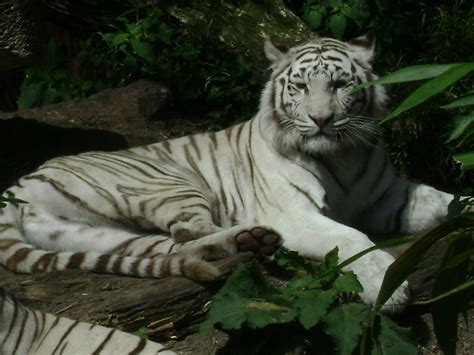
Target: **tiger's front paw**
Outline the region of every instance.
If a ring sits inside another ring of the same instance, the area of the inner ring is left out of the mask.
[[[381,251],[375,251],[368,254],[355,262],[352,269],[357,275],[364,289],[360,296],[364,303],[371,305],[375,304],[387,269],[394,260],[394,258],[388,253]],[[382,312],[392,314],[398,313],[404,310],[410,299],[410,294],[408,282],[405,281],[391,296],[382,307]]]
[[[277,251],[281,244],[281,237],[274,231],[265,227],[257,226],[256,227],[245,229],[241,231],[235,236],[235,240],[237,247],[239,251],[251,251],[258,255],[267,256],[271,256]]]

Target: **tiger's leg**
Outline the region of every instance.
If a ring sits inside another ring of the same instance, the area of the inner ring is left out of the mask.
[[[397,178],[380,196],[374,205],[363,214],[360,219],[360,228],[370,233],[400,233],[411,234],[423,232],[440,224],[448,216],[448,206],[455,196],[439,191],[429,186],[399,179]]]
[[[221,274],[216,267],[204,260],[190,255],[172,254],[161,254],[151,258],[147,257],[121,255],[114,250],[123,245],[145,237],[141,235],[109,227],[98,227],[72,222],[67,223],[51,216],[36,214],[31,214],[18,219],[23,221],[19,226],[12,224],[0,230],[0,262],[12,271],[22,273],[29,273],[70,269],[80,269],[102,273],[121,274],[142,277],[154,277],[159,278],[173,275],[182,276],[198,281],[212,281]],[[166,237],[162,237],[159,241],[164,241]],[[14,207],[7,206],[7,210]]]
[[[245,226],[235,226],[228,229],[223,229],[215,233],[193,240],[186,242],[178,243],[169,238],[165,242],[157,241],[150,243],[146,250],[146,254],[139,254],[142,255],[152,256],[164,253],[175,252],[180,254],[203,258],[206,260],[216,260],[224,258],[239,252],[251,251],[260,256],[272,256],[281,244],[281,238],[275,231],[270,228],[257,225],[247,225]],[[140,248],[135,248],[135,244],[141,243],[141,240],[135,240],[126,246],[126,250],[121,251],[126,254]],[[154,237],[148,237],[151,241]]]
[[[218,204],[210,202],[209,194],[204,193],[205,188],[196,188],[191,181],[185,181],[176,186],[160,192],[145,202],[141,201],[139,205],[139,209],[137,213],[141,214],[149,224],[165,232],[168,232],[176,242],[185,242],[221,231],[223,229],[215,223],[219,218],[219,212],[215,206]]]

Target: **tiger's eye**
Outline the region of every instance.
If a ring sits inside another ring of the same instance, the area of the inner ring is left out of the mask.
[[[296,88],[299,90],[305,90],[307,87],[308,86],[304,83],[295,83]]]
[[[345,81],[340,79],[333,82],[333,88],[337,90],[338,89],[345,87],[348,83]]]

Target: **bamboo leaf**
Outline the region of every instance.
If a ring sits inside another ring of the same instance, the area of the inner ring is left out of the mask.
[[[468,95],[470,96],[465,96],[450,103],[446,105],[440,107],[444,109],[449,109],[467,106],[474,105],[474,95]]]
[[[409,275],[413,272],[421,257],[426,251],[430,247],[439,240],[452,232],[463,228],[474,227],[474,220],[470,214],[466,213],[458,216],[440,225],[423,236],[419,239],[409,248],[397,258],[388,269],[385,275],[374,309],[377,312],[382,306]]]
[[[469,152],[457,154],[453,156],[454,160],[461,164],[461,169],[464,170],[470,170],[474,169],[474,150]]]
[[[457,287],[430,299],[426,300],[422,300],[413,302],[412,305],[425,305],[437,302],[451,296],[468,289],[474,287],[474,280],[470,280],[462,284]]]
[[[461,63],[455,63],[451,64],[431,65],[433,64],[411,66],[404,68],[398,70],[394,72],[384,76],[382,78],[361,84],[352,90],[352,94],[364,88],[375,85],[391,84],[415,81],[433,78],[442,74],[449,69],[463,64]]]
[[[460,137],[465,131],[474,121],[474,111],[465,116],[460,116],[456,118],[454,124],[454,128],[450,134],[449,139],[445,142],[449,142],[454,140]]]
[[[402,113],[422,103],[433,96],[441,92],[460,79],[474,70],[474,62],[455,66],[447,70],[438,76],[423,84],[410,95],[394,110],[385,117],[380,123],[380,124],[388,122]]]

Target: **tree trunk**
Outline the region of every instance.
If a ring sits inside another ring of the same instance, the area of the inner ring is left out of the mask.
[[[235,5],[235,1],[228,0],[220,1],[218,5],[211,5],[212,1],[196,1],[178,2],[166,8],[168,12],[178,20],[185,27],[191,28],[195,27],[206,28],[207,32],[214,35],[221,41],[220,45],[229,51],[242,55],[250,66],[256,76],[262,81],[266,79],[265,70],[269,65],[263,53],[264,38],[270,38],[279,44],[291,46],[305,41],[314,36],[308,27],[284,5],[283,0],[244,1],[239,5]]]

